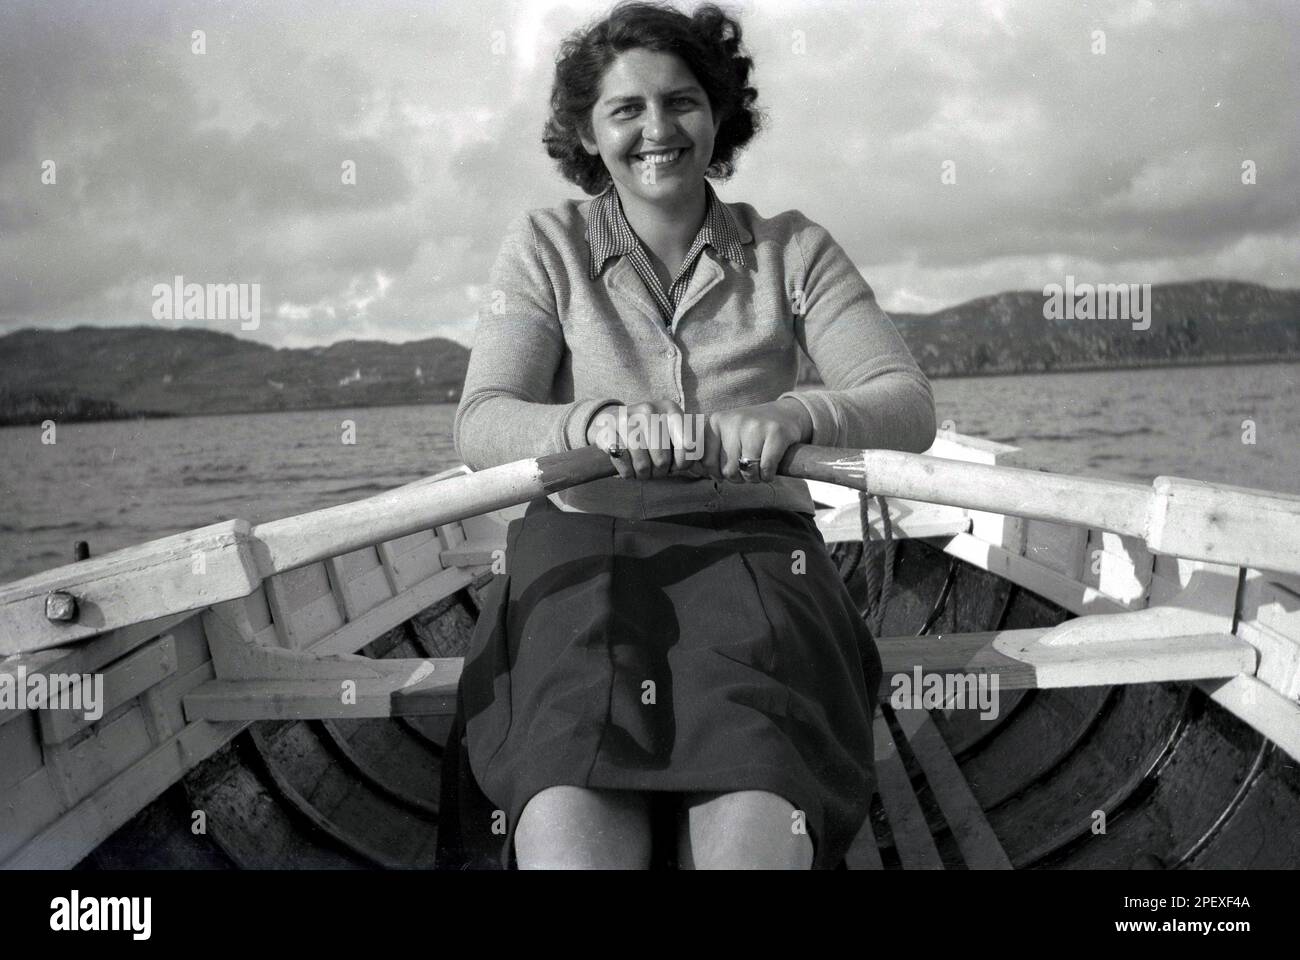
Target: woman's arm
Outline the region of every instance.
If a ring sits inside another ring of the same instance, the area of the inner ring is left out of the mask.
[[[551,283],[540,258],[530,215],[523,214],[511,222],[489,279],[487,303],[481,309],[462,394],[454,423],[454,443],[458,456],[474,470],[508,462],[587,446],[587,429],[592,416],[604,404],[620,402],[614,398],[580,398],[568,403],[550,403],[551,389],[566,348]]]
[[[935,438],[935,412],[931,387],[887,314],[878,305],[871,289],[840,246],[824,228],[800,214],[804,222],[794,235],[803,257],[804,271],[794,317],[797,338],[823,377],[827,389],[792,391],[782,394],[781,399],[793,398],[803,404],[813,421],[812,442],[819,445],[924,452]]]

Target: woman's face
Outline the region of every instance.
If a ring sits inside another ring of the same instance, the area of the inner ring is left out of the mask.
[[[594,139],[583,133],[582,141],[589,154],[599,154],[623,196],[636,196],[651,204],[672,208],[696,197],[712,155],[714,139],[722,119],[714,120],[708,97],[683,60],[675,55],[637,48],[623,52],[606,70],[590,121]],[[669,163],[646,162],[646,152],[675,157]]]

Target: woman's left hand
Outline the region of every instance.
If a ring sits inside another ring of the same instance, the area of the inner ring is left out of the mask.
[[[813,433],[812,418],[803,404],[791,398],[709,414],[706,432],[703,458],[695,465],[711,477],[737,483],[775,481],[779,464],[790,444],[811,441]],[[738,463],[741,457],[758,462],[756,467],[742,472]]]

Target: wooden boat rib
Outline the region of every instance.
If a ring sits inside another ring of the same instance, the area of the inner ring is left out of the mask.
[[[860,491],[886,496],[894,536],[880,645],[886,680],[875,732],[880,784],[870,820],[847,859],[851,868],[1295,867],[1300,854],[1300,498],[1164,478],[1151,487],[1029,471],[1016,448],[945,434],[926,455],[796,448],[781,469],[811,481],[821,529],[862,607],[881,606],[860,573],[882,563],[884,517],[872,506],[863,543]],[[435,865],[445,752],[462,656],[478,612],[478,593],[503,555],[505,526],[531,498],[611,474],[607,457],[590,449],[475,473],[460,467],[367,500],[254,527],[236,520],[60,568],[0,588],[0,682],[38,674],[100,674],[105,708],[99,719],[37,703],[0,711],[0,860],[4,867],[427,867]],[[968,706],[891,703],[899,679],[920,675],[998,678],[997,716]]]

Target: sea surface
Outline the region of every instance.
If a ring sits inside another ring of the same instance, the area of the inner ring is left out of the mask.
[[[452,439],[453,404],[69,424],[58,426],[54,444],[43,443],[40,427],[0,427],[0,583],[72,561],[75,540],[87,540],[93,555],[235,517],[254,523],[362,498],[457,464]],[[1261,364],[934,380],[939,420],[955,431],[1025,448],[1034,465],[1064,473],[1147,481],[1158,475],[1172,475],[1300,494],[1300,364]],[[350,421],[355,442],[347,444]]]

